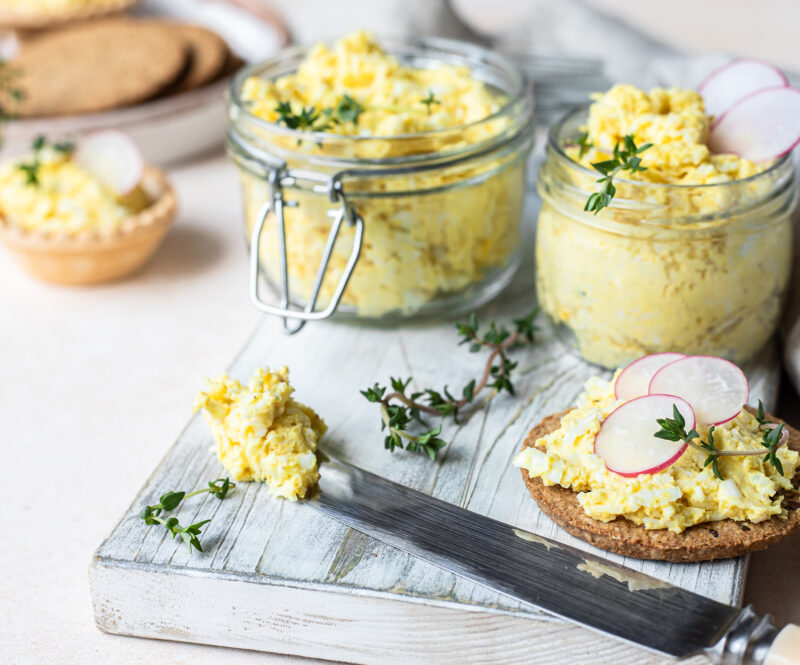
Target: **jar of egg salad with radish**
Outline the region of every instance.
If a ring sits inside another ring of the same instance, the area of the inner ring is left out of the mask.
[[[664,351],[722,356],[740,364],[755,354],[774,333],[779,322],[792,262],[792,212],[797,202],[792,162],[788,155],[767,163],[755,163],[731,154],[712,154],[707,144],[711,121],[697,92],[679,89],[654,89],[648,93],[628,85],[618,85],[596,97],[591,105],[570,113],[550,130],[546,161],[538,175],[538,189],[543,200],[537,228],[536,255],[536,288],[540,305],[559,330],[589,362],[611,368],[625,365],[639,356]]]
[[[415,317],[451,315],[470,310],[496,295],[509,281],[520,261],[519,234],[525,190],[525,167],[533,136],[532,102],[525,77],[506,59],[476,46],[438,39],[406,40],[379,39],[360,31],[332,43],[288,50],[268,61],[244,69],[233,81],[229,95],[229,152],[241,173],[245,223],[251,249],[251,298],[261,310],[297,322],[291,329],[333,313],[360,320],[396,322]],[[258,292],[259,275],[263,275],[279,294],[281,304],[272,304]]]

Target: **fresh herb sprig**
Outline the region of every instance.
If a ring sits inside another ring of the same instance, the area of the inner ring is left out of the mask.
[[[783,470],[781,462],[777,455],[777,451],[785,442],[783,435],[784,424],[777,424],[766,419],[763,404],[759,399],[756,419],[764,430],[761,445],[767,449],[767,453],[760,449],[752,450],[721,450],[717,448],[714,439],[715,426],[710,426],[707,440],[703,441],[695,428],[686,433],[685,426],[685,420],[675,404],[673,407],[673,418],[656,419],[661,429],[654,434],[655,437],[671,441],[684,441],[691,447],[707,454],[703,466],[711,466],[716,477],[723,480],[718,464],[720,456],[733,456],[764,455],[762,459],[775,467],[779,474],[783,475]]]
[[[579,158],[583,158],[588,151],[594,146],[593,142],[589,138],[589,132],[585,131],[580,135],[576,141],[579,148]]]
[[[434,96],[433,91],[429,91],[427,96],[419,102],[426,107],[428,115],[431,115],[433,105],[440,105],[442,104],[441,100]]]
[[[368,109],[346,92],[334,106],[325,107],[318,109],[314,106],[302,106],[299,111],[294,111],[290,102],[286,101],[279,102],[275,109],[278,116],[277,123],[294,130],[320,132],[329,130],[334,127],[351,123],[357,125],[362,114]],[[434,95],[433,91],[429,91],[427,96],[418,101],[431,115],[433,105],[441,105],[442,101]],[[373,110],[382,109],[398,111],[423,112],[422,110],[411,107],[387,106],[376,106]]]
[[[17,116],[7,107],[10,101],[12,106],[24,99],[25,95],[24,91],[18,87],[16,82],[20,74],[19,70],[9,65],[4,61],[0,59],[0,121],[12,119]]]
[[[278,115],[278,124],[282,124],[291,129],[303,131],[325,131],[336,125],[351,123],[357,124],[360,116],[364,111],[364,107],[348,94],[344,94],[334,107],[327,107],[317,110],[315,106],[303,107],[296,113],[288,101],[279,102],[275,110]]]
[[[483,390],[492,390],[492,395],[506,392],[514,396],[515,392],[511,377],[518,364],[510,360],[508,354],[514,348],[534,343],[537,329],[535,322],[539,309],[535,308],[526,316],[513,320],[513,331],[492,321],[485,332],[480,332],[477,316],[473,313],[467,322],[455,324],[461,339],[458,345],[469,344],[469,351],[475,353],[485,349],[490,350],[482,375],[479,379],[472,379],[462,388],[460,397],[455,397],[446,385],[441,391],[427,388],[420,391],[408,392],[412,379],[390,378],[391,391],[378,383],[360,392],[370,402],[380,404],[381,429],[387,431],[384,441],[385,448],[392,452],[398,448],[414,452],[423,452],[434,462],[439,451],[447,445],[441,437],[442,424],[430,428],[423,418],[423,414],[442,418],[451,417],[457,424],[466,406],[476,406],[476,398]],[[426,429],[413,434],[409,429],[413,422]]]
[[[613,178],[622,171],[633,173],[645,171],[646,167],[642,168],[640,154],[652,147],[653,143],[647,143],[641,146],[636,146],[633,135],[624,135],[622,146],[619,141],[614,146],[612,159],[591,163],[592,167],[603,176],[596,181],[603,185],[600,191],[592,193],[587,199],[584,210],[596,214],[609,205],[616,194],[616,188],[613,182]],[[581,147],[581,157],[591,144],[588,141],[588,132],[579,139],[578,143]]]
[[[236,485],[228,477],[217,479],[208,483],[208,486],[188,493],[184,491],[170,491],[162,495],[157,504],[146,506],[139,517],[148,525],[161,524],[171,535],[173,539],[179,534],[190,550],[194,549],[203,552],[199,537],[201,533],[201,528],[211,520],[207,519],[184,527],[179,522],[178,518],[173,516],[165,519],[161,517],[162,512],[168,512],[174,510],[184,500],[203,493],[209,493],[221,500],[225,498],[230,490]]]
[[[38,135],[32,142],[31,147],[33,154],[32,160],[27,162],[20,162],[17,167],[25,176],[25,182],[26,186],[40,186],[39,172],[41,167],[40,153],[48,144],[46,137],[42,135]],[[53,143],[52,148],[58,152],[68,155],[74,151],[75,145],[73,141],[66,140]]]

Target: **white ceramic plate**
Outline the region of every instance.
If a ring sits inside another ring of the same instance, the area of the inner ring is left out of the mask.
[[[142,151],[147,162],[161,165],[181,161],[219,147],[224,139],[226,123],[224,93],[230,81],[229,77],[198,89],[118,110],[77,116],[11,121],[6,124],[3,154],[16,154],[27,149],[34,138],[43,134],[54,138],[73,137],[99,129],[115,128],[129,133]],[[204,25],[212,29],[226,39],[234,53],[247,62],[259,61],[274,55],[288,42],[288,33],[283,23],[258,0],[142,0],[134,13],[138,15],[159,15]]]

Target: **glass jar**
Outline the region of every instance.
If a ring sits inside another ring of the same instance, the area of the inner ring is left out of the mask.
[[[586,107],[569,114],[550,130],[546,161],[538,175],[538,187],[543,203],[538,221],[536,247],[536,290],[542,309],[588,361],[609,368],[620,367],[645,354],[667,351],[723,356],[739,364],[753,356],[775,332],[780,319],[792,262],[792,212],[797,202],[791,156],[782,157],[760,174],[741,180],[692,186],[633,181],[615,177],[617,193],[610,206],[596,215],[582,211],[588,196],[596,190],[598,174],[570,158],[563,147],[575,144],[587,119]]]
[[[405,66],[430,69],[444,64],[464,66],[505,101],[495,114],[471,124],[424,133],[386,137],[295,131],[250,114],[239,93],[249,76],[273,79],[295,72],[308,50],[294,47],[268,61],[246,68],[234,78],[229,93],[229,153],[239,168],[243,190],[245,226],[251,248],[251,298],[259,309],[282,317],[289,332],[299,329],[305,321],[324,318],[336,311],[342,316],[361,320],[394,322],[422,316],[455,316],[475,308],[497,295],[509,282],[520,261],[519,236],[525,189],[525,168],[533,137],[532,99],[527,81],[511,62],[477,46],[441,39],[422,39],[411,42],[386,39],[381,44]],[[259,292],[259,274],[263,272],[280,295],[280,304],[264,302]]]

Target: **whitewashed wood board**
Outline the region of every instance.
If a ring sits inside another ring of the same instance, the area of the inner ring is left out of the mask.
[[[206,551],[190,553],[182,542],[169,539],[161,528],[146,527],[136,515],[166,490],[197,488],[225,473],[210,451],[213,444],[209,430],[200,416],[193,418],[94,557],[90,573],[96,620],[100,629],[114,633],[215,644],[366,663],[657,663],[664,659],[561,622],[351,530],[300,503],[275,500],[260,484],[241,484],[224,502],[207,495],[188,502],[177,513],[182,522],[211,518],[202,538]],[[462,386],[482,369],[484,357],[457,346],[457,332],[448,324],[382,330],[334,323],[311,324],[294,338],[280,335],[276,321],[266,318],[229,369],[232,376],[245,381],[256,367],[289,365],[297,399],[315,407],[329,425],[324,448],[369,470],[429,494],[549,538],[597,552],[594,548],[565,534],[536,508],[511,461],[527,431],[544,416],[572,404],[587,378],[597,373],[545,329],[538,345],[515,353],[520,363],[516,397],[500,396],[464,424],[444,426],[449,444],[438,463],[404,452],[390,453],[383,448],[377,409],[358,394],[359,389],[396,375],[413,375],[416,386]],[[692,564],[647,562],[600,553],[630,567],[726,603],[740,603],[747,559]],[[501,299],[480,312],[481,320],[505,320],[533,306],[533,269],[527,264]],[[749,369],[753,398],[773,403],[778,375],[776,348],[771,345]]]

